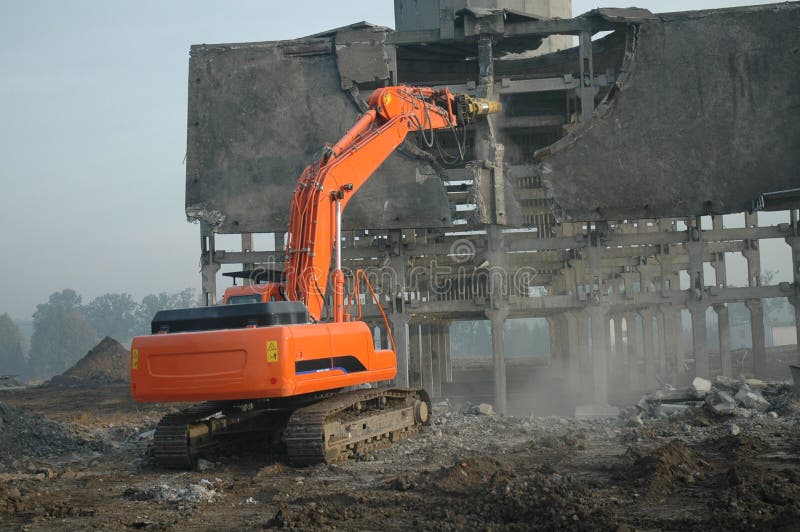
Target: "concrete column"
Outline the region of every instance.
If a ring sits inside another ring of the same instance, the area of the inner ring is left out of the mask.
[[[627,351],[623,336],[622,321],[624,317],[622,314],[616,314],[614,324],[615,348],[615,357],[612,371],[617,378],[624,377],[627,364]]]
[[[442,356],[440,344],[441,330],[441,325],[437,320],[430,325],[430,341],[431,357],[432,379],[432,383],[430,391],[432,396],[437,398],[441,397],[442,374]]]
[[[637,270],[639,274],[640,290],[642,292],[649,292],[653,290],[652,285],[653,276],[655,272],[655,266],[651,264],[637,266]]]
[[[411,317],[407,314],[401,313],[392,313],[389,317],[395,342],[397,366],[397,374],[395,378],[396,385],[402,387],[408,387],[410,382],[409,373],[409,342],[407,326]]]
[[[576,334],[577,362],[579,389],[581,393],[581,400],[585,401],[590,400],[592,384],[592,375],[590,363],[589,340],[590,325],[589,321],[590,317],[588,310],[575,312],[576,322]]]
[[[578,312],[570,312],[564,313],[564,318],[566,337],[566,344],[564,347],[564,358],[563,367],[566,391],[571,394],[577,394],[580,390],[580,352],[578,326]]]
[[[490,320],[491,340],[493,353],[495,410],[502,415],[507,414],[507,383],[505,359],[504,344],[504,322],[507,316],[507,311],[501,310],[492,310],[487,312],[487,316]]]
[[[656,352],[655,339],[653,325],[653,310],[649,309],[643,309],[639,311],[642,320],[643,346],[644,374],[644,384],[646,389],[655,389],[658,384],[656,377]]]
[[[241,250],[246,253],[253,251],[253,233],[241,233]],[[243,271],[247,271],[252,272],[256,266],[252,263],[243,263],[242,266]],[[252,285],[253,279],[249,276],[241,282],[245,285]]]
[[[665,358],[666,350],[666,346],[664,334],[665,328],[663,313],[658,308],[655,312],[656,328],[657,337],[655,341],[656,349],[656,373],[663,378],[666,373],[666,362]]]
[[[596,404],[608,404],[608,333],[609,329],[606,281],[601,262],[603,248],[600,244],[600,235],[607,229],[604,223],[596,223],[593,231],[590,235],[590,246],[584,249],[584,253],[587,259],[590,285],[592,291],[590,295],[587,316],[591,321],[591,356],[586,367],[591,377],[588,382],[592,391],[592,401]]]
[[[695,361],[695,375],[705,378],[710,378],[710,364],[707,345],[707,327],[706,322],[707,298],[704,283],[703,261],[705,250],[705,243],[698,239],[685,244],[689,257],[689,266],[688,271],[690,279],[689,296],[690,302],[687,306],[692,314],[692,342]],[[694,228],[699,235],[699,220]]]
[[[597,404],[608,404],[608,354],[607,350],[608,334],[609,325],[605,305],[596,304],[589,307],[588,312],[591,322],[591,335],[592,343],[590,368],[592,376],[593,402]]]
[[[627,334],[628,370],[629,385],[632,390],[643,390],[639,368],[639,361],[641,357],[639,346],[638,320],[637,319],[638,313],[634,312],[629,312],[625,314]]]
[[[433,374],[432,339],[432,328],[430,323],[421,324],[421,350],[422,370],[421,374],[423,387],[430,395],[434,395],[433,384]]]
[[[214,258],[215,250],[215,236],[212,226],[206,222],[201,222],[200,226],[201,240],[201,255],[200,259],[201,267],[201,292],[202,302],[204,306],[211,306],[217,304],[216,285],[216,275],[220,268],[220,264],[216,263]]]
[[[442,350],[444,365],[443,377],[445,382],[449,383],[453,383],[452,364],[451,341],[450,335],[451,323],[450,321],[442,321]]]
[[[706,315],[707,307],[703,304],[692,304],[688,306],[692,319],[692,342],[695,359],[695,376],[706,378],[710,378],[710,366],[707,345],[707,328]]]
[[[750,311],[753,363],[753,370],[756,377],[764,377],[766,369],[766,357],[765,334],[763,319],[763,302],[758,298],[744,302]],[[756,287],[761,285],[761,270],[760,249],[759,240],[746,241],[747,247],[743,252],[748,266],[748,283],[750,287]],[[758,227],[758,212],[745,213],[745,226],[750,227]]]
[[[800,345],[800,235],[797,210],[792,210],[790,213],[793,236],[785,238],[792,251],[793,277],[793,290],[792,295],[788,298],[794,309],[796,332],[796,337],[798,341],[798,345]]]
[[[421,343],[420,324],[415,321],[411,321],[408,326],[409,340],[409,385],[412,387],[423,387],[422,376],[422,360]]]
[[[274,243],[274,251],[281,251],[285,250],[286,245],[285,240],[286,232],[277,232],[273,233]]]
[[[593,66],[593,59],[591,35],[589,32],[582,32],[579,36],[579,61],[581,81],[581,88],[577,91],[580,96],[581,106],[581,122],[586,125],[592,118],[594,107]]]
[[[755,377],[761,378],[766,376],[766,355],[764,318],[763,303],[761,299],[746,300],[746,305],[750,311],[753,363],[753,369]]]
[[[669,374],[670,374],[674,380],[685,373],[685,364],[683,328],[682,324],[680,308],[670,305],[665,305],[662,309],[664,320],[665,362]]]
[[[715,304],[713,307],[717,315],[720,352],[720,371],[722,375],[729,377],[733,377],[731,346],[730,326],[728,308],[725,304]]]

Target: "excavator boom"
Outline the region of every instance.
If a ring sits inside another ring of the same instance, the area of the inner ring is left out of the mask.
[[[321,159],[306,168],[297,185],[290,208],[290,221],[286,252],[286,293],[289,300],[305,301],[312,319],[322,320],[333,250],[337,250],[336,229],[341,219],[341,213],[352,196],[412,131],[431,131],[464,126],[475,118],[499,111],[499,102],[474,99],[464,96],[455,97],[448,89],[438,90],[421,87],[393,86],[374,91],[369,101],[369,108],[337,143],[326,150]],[[334,306],[333,321],[342,321],[343,286],[334,286],[333,294]]]

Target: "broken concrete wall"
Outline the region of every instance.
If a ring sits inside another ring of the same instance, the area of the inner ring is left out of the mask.
[[[186,193],[186,212],[190,220],[204,220],[223,233],[285,231],[288,224],[288,207],[295,184],[304,167],[316,158],[325,143],[334,143],[352,126],[360,112],[358,95],[341,88],[356,82],[384,83],[390,74],[384,41],[387,29],[360,24],[334,33],[293,41],[193,46],[190,58]],[[396,151],[350,203],[345,218],[345,228],[434,227],[450,224],[450,208],[438,174],[425,162]]]
[[[623,219],[731,213],[749,209],[753,200],[761,193],[800,187],[800,127],[800,93],[796,89],[800,80],[800,3],[668,14],[631,26],[622,78],[587,127],[579,129],[537,155],[539,175],[566,218],[581,220]]]

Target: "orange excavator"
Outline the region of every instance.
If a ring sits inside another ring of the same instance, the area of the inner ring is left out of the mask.
[[[131,349],[131,393],[138,402],[204,402],[162,418],[155,431],[154,456],[162,466],[182,468],[192,467],[199,456],[233,434],[251,431],[279,435],[291,462],[302,465],[339,460],[390,444],[430,422],[430,399],[423,389],[365,386],[394,379],[397,369],[393,338],[387,320],[386,325],[393,350],[376,349],[370,328],[350,312],[350,303],[360,300],[360,293],[345,294],[345,279],[341,259],[341,219],[346,203],[411,132],[421,132],[430,147],[433,132],[465,127],[478,118],[500,110],[500,103],[425,87],[391,86],[373,91],[366,111],[336,144],[324,148],[321,158],[305,169],[292,196],[284,271],[274,272],[273,281],[252,291],[248,300],[244,287],[226,295],[226,305],[159,311],[151,323],[151,335],[135,337]],[[367,277],[356,272],[354,287]]]

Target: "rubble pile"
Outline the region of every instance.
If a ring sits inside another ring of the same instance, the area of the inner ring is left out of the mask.
[[[0,471],[7,472],[17,471],[42,459],[63,455],[67,453],[84,452],[96,449],[99,444],[81,438],[59,423],[40,415],[29,413],[12,407],[0,401]]]
[[[674,415],[687,413],[701,409],[716,416],[739,416],[746,417],[758,413],[767,413],[772,416],[787,415],[800,412],[800,393],[788,383],[755,379],[744,379],[738,380],[718,375],[713,382],[707,379],[697,377],[688,388],[676,389],[668,386],[651,394],[644,395],[634,408],[625,409],[620,415],[627,419],[630,426],[642,425],[645,418],[667,418]]]
[[[201,479],[200,481],[178,486],[172,486],[165,483],[147,487],[131,487],[126,489],[122,496],[128,499],[138,501],[144,501],[153,500],[166,503],[195,502],[204,502],[208,503],[213,502],[222,496],[213,482],[206,479]]]
[[[129,351],[116,340],[108,336],[103,339],[72,367],[62,374],[51,379],[50,384],[60,386],[67,386],[101,384],[107,384],[125,382],[129,382],[130,378],[129,369]]]

